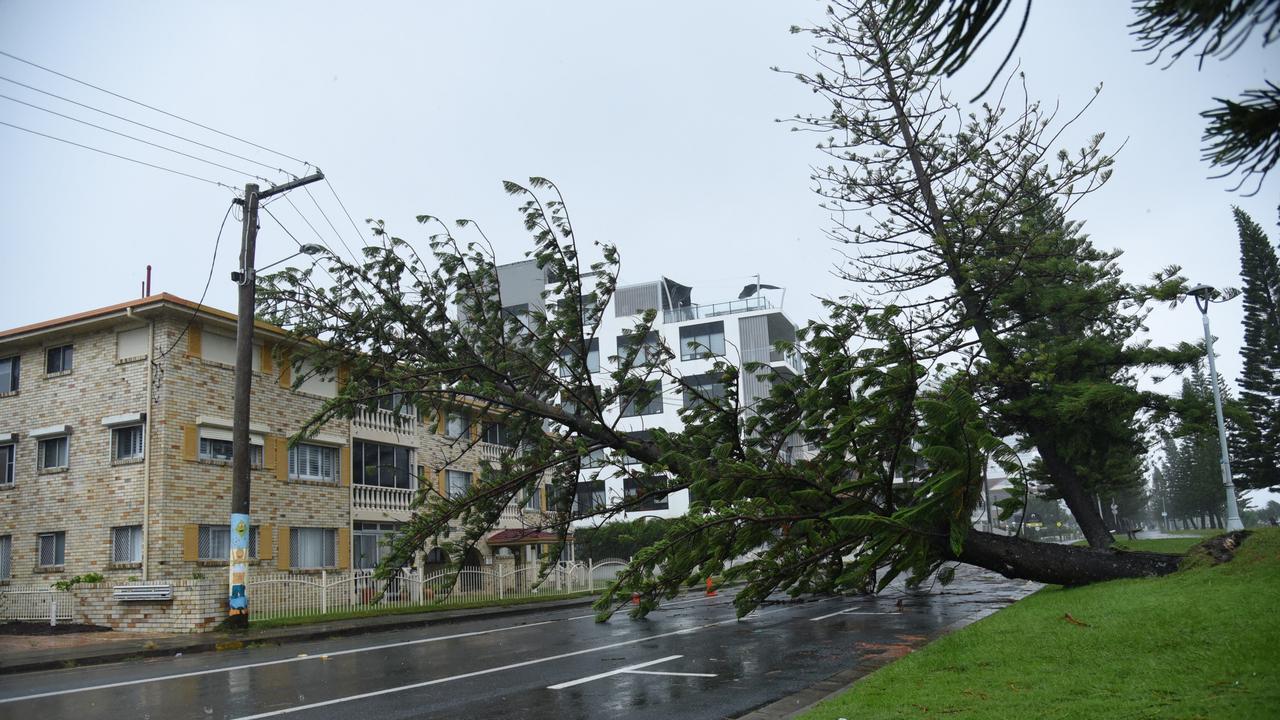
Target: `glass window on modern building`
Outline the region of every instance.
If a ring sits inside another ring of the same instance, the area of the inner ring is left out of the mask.
[[[654,380],[646,383],[646,390],[638,392],[623,402],[621,409],[621,417],[629,417],[660,414],[663,412],[662,380]]]
[[[724,326],[722,321],[711,322],[685,326],[680,328],[680,355],[682,361],[715,356],[720,357],[725,355],[725,345]]]
[[[718,404],[726,395],[726,387],[717,374],[709,374],[690,375],[680,379],[681,389],[683,397],[683,408],[688,409],[701,405],[708,401]]]
[[[603,508],[606,502],[605,480],[592,480],[590,481],[581,481],[577,484],[574,511],[578,513],[591,512]]]
[[[665,483],[665,478],[657,476],[648,477],[624,477],[624,496],[628,501],[651,492],[652,488],[659,487]],[[666,493],[649,494],[638,504],[628,508],[629,512],[652,510],[666,510],[669,505]]]
[[[354,484],[409,489],[413,489],[410,448],[401,446],[360,441],[354,441],[352,455],[353,469],[353,480]]]

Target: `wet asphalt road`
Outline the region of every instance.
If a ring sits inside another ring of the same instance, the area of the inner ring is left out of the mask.
[[[731,593],[678,598],[639,622],[620,615],[605,624],[594,623],[588,607],[479,620],[325,641],[0,677],[0,719],[67,718],[82,720],[97,718],[375,718],[385,720],[404,718],[555,718],[719,718],[739,716],[851,667],[872,668],[938,635],[953,622],[1004,606],[1035,587],[978,571],[964,571],[952,585],[927,592],[889,591],[876,598],[846,597],[767,605],[742,620],[735,620]]]

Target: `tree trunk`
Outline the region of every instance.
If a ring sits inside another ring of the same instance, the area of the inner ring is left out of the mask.
[[[1108,548],[1114,543],[1114,539],[1109,531],[1103,518],[1092,498],[1085,491],[1083,484],[1066,462],[1062,461],[1051,441],[1033,435],[1032,439],[1049,475],[1091,548],[1100,549]]]
[[[1034,542],[1019,538],[972,530],[967,534],[962,551],[957,555],[947,550],[946,554],[953,559],[997,572],[1007,577],[1068,586],[1075,586],[1116,579],[1167,575],[1178,569],[1183,556],[1146,552],[1135,552]]]

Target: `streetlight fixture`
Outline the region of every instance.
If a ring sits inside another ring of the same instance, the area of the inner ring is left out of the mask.
[[[1215,288],[1203,283],[1187,290],[1187,294],[1194,298],[1197,308],[1201,311],[1204,334],[1220,444],[1220,464],[1223,482],[1226,492],[1226,506],[1227,510],[1226,527],[1227,531],[1242,530],[1243,525],[1239,515],[1228,452],[1228,446],[1221,397],[1208,315],[1209,304],[1218,293]]]

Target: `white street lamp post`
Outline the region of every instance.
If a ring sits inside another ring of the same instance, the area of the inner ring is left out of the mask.
[[[1211,299],[1216,290],[1208,285],[1199,285],[1188,290],[1188,294],[1193,297],[1202,315],[1207,355],[1220,443],[1220,466],[1226,493],[1226,507],[1227,511],[1226,530],[1231,531],[1244,529],[1239,515],[1228,452],[1228,446],[1211,333],[1207,311]]]

